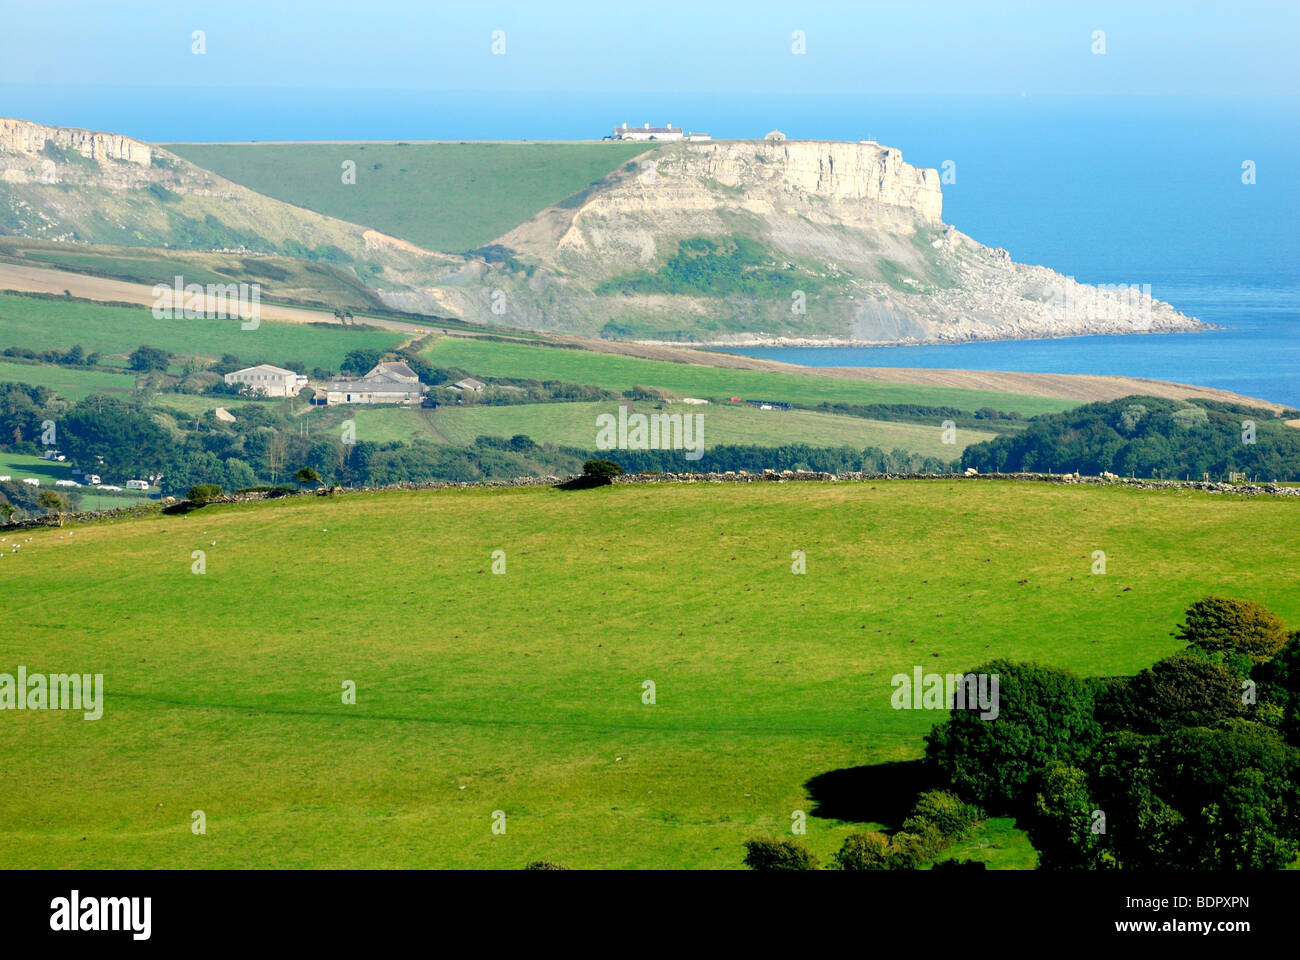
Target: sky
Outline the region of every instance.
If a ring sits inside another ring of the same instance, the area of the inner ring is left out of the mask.
[[[1300,94],[1300,3],[1289,0],[1071,2],[1003,0],[810,3],[718,0],[467,2],[240,0],[197,2],[0,0],[5,56],[0,62],[0,84],[335,88],[513,92],[606,92],[610,91],[822,94],[1145,95],[1274,96]],[[195,30],[203,31],[205,53],[193,52]]]

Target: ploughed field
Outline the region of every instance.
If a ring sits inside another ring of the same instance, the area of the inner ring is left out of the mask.
[[[793,811],[808,812],[807,843],[826,860],[847,834],[873,825],[875,794],[834,795],[835,771],[920,757],[923,735],[942,714],[891,708],[894,674],[962,672],[994,657],[1039,660],[1090,675],[1132,673],[1179,648],[1171,633],[1188,603],[1213,592],[1259,601],[1292,623],[1299,619],[1297,503],[1196,493],[987,481],[938,480],[847,483],[631,484],[565,493],[548,487],[368,493],[207,507],[188,514],[29,531],[0,545],[0,600],[8,619],[0,638],[0,672],[103,674],[103,718],[67,711],[0,710],[0,754],[17,780],[0,795],[0,863],[8,867],[519,867],[536,858],[582,867],[739,867],[747,837],[789,834]],[[993,820],[950,854],[1000,867],[1032,867],[1035,853],[1007,820]],[[1106,574],[1092,575],[1093,550],[1106,551]],[[806,574],[792,574],[792,551],[806,551]],[[206,835],[191,831],[193,812],[204,811]],[[505,573],[493,574],[493,551],[504,551]],[[355,682],[356,704],[342,702],[346,681]],[[645,680],[654,682],[654,704],[643,703]],[[207,572],[192,573],[200,549]]]

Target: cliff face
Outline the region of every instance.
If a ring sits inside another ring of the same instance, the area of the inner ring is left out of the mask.
[[[117,160],[149,167],[153,152],[148,145],[125,136],[73,128],[51,127],[16,119],[0,118],[0,152],[35,156],[41,153],[47,141],[53,141],[61,150],[74,149],[86,157],[101,163],[107,160]]]
[[[750,189],[757,188],[787,194],[793,201],[815,197],[842,209],[851,219],[862,220],[871,203],[911,209],[922,221],[936,225],[941,220],[942,198],[938,172],[932,169],[920,169],[903,162],[901,151],[875,144],[820,141],[728,141],[693,145],[664,157],[657,165],[668,175],[716,181],[726,187]]]

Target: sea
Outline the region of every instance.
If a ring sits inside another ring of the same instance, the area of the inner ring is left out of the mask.
[[[95,87],[0,84],[0,116],[117,132],[151,141],[382,140],[563,140],[599,138],[618,124],[667,123],[719,137],[757,138],[776,128],[791,138],[874,140],[900,149],[908,163],[944,170],[944,221],[986,244],[1007,249],[1016,261],[1044,265],[1085,283],[1150,284],[1152,295],[1223,329],[1201,332],[867,348],[744,348],[733,352],[812,365],[952,368],[1126,375],[1214,386],[1300,409],[1300,97],[1049,96],[1045,95],[886,97],[866,93],[830,96],[727,93],[518,93],[412,90],[338,90],[244,87]]]

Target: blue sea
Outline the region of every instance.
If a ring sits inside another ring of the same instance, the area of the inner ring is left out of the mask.
[[[1226,329],[1197,334],[1102,337],[912,347],[751,349],[738,352],[807,364],[960,368],[1113,374],[1164,379],[1221,387],[1300,408],[1300,98],[1052,97],[906,97],[639,93],[578,94],[232,88],[27,86],[0,84],[0,116],[119,132],[150,141],[557,139],[591,139],[619,123],[666,122],[723,137],[758,137],[777,127],[793,138],[874,139],[900,149],[911,164],[955,171],[955,182],[944,184],[944,219],[983,243],[1008,249],[1017,261],[1045,265],[1086,283],[1150,283],[1153,296]],[[1243,183],[1243,164],[1252,165],[1255,183]]]

